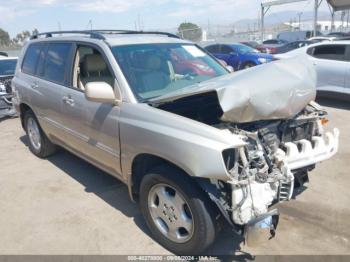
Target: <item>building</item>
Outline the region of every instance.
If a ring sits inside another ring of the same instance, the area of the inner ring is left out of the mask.
[[[318,31],[324,32],[337,31],[342,31],[346,32],[350,31],[350,22],[344,21],[334,21],[333,25],[333,29],[331,31],[332,24],[331,20],[326,20],[322,21],[317,21]],[[314,27],[313,21],[309,20],[311,21],[301,21],[300,25],[299,26],[299,22],[286,23],[284,24],[289,25],[296,30],[313,30],[313,25]]]

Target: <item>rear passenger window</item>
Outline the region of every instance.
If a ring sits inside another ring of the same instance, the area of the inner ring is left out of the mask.
[[[22,66],[22,71],[25,73],[33,75],[35,74],[37,62],[39,57],[39,54],[41,50],[42,45],[40,44],[33,44],[29,46],[26,52]]]
[[[209,46],[205,48],[208,52],[213,53],[219,53],[219,45],[211,45],[213,46]]]
[[[317,58],[324,59],[332,60],[336,60],[345,61],[346,46],[344,45],[321,45],[323,46],[314,47],[312,55]]]
[[[43,76],[46,80],[58,83],[59,84],[67,84],[67,72],[66,70],[70,68],[70,54],[72,45],[68,43],[53,43],[49,45],[46,56],[46,61]]]

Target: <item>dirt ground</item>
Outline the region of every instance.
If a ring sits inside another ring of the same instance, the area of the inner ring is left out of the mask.
[[[7,119],[0,122],[0,254],[128,254],[157,255],[170,253],[152,239],[136,204],[130,201],[126,187],[117,180],[64,150],[46,160],[37,159],[27,148],[27,140],[18,119]],[[308,189],[295,199],[279,206],[281,214],[278,231],[275,238],[256,248],[244,246],[234,234],[228,230],[224,230],[208,253],[213,255],[236,254],[254,255],[263,254],[350,254],[350,115],[350,102],[319,100],[328,109],[330,121],[327,128],[338,127],[341,132],[339,153],[330,160],[320,164],[311,173]]]

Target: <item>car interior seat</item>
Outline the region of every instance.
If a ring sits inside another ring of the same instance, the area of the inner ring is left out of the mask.
[[[144,89],[144,91],[150,91],[162,89],[170,83],[171,81],[169,74],[166,74],[162,68],[162,62],[160,58],[161,57],[156,56],[152,55],[154,56],[147,56],[144,62],[144,66],[145,71],[141,76],[142,85]]]
[[[88,54],[84,56],[83,61],[81,67],[81,74],[80,79],[84,87],[87,83],[92,82],[105,82],[109,84],[113,87],[113,77],[109,71],[106,62],[105,62],[100,54]]]

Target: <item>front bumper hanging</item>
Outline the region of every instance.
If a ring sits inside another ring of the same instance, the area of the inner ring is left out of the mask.
[[[285,162],[291,170],[294,170],[303,167],[315,164],[315,163],[323,161],[330,158],[338,151],[339,139],[339,130],[336,128],[334,128],[333,132],[327,132],[324,137],[313,136],[311,141],[304,139],[294,142],[289,142],[285,143],[286,150],[285,155]]]

